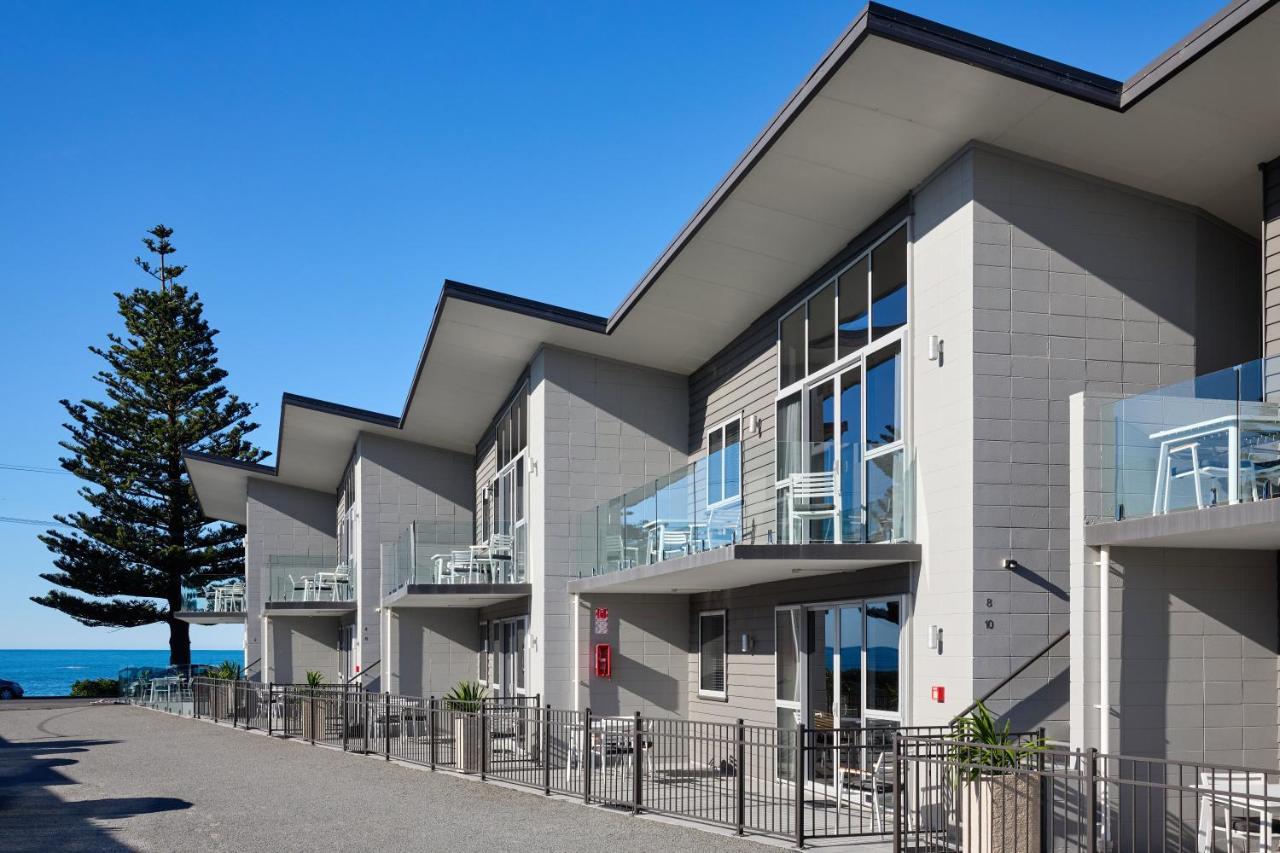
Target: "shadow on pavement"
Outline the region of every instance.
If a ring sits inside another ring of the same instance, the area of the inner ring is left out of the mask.
[[[64,850],[127,851],[132,848],[117,841],[109,829],[95,825],[91,820],[109,820],[189,808],[193,804],[182,799],[163,797],[107,797],[91,800],[65,802],[54,793],[53,787],[78,784],[59,770],[78,762],[71,755],[85,752],[94,747],[113,744],[118,741],[61,739],[44,742],[11,742],[0,736],[0,847],[7,851]]]

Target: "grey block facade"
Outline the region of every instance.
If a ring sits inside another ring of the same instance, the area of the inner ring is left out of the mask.
[[[411,696],[442,696],[461,680],[476,680],[479,647],[477,610],[469,608],[397,608],[392,611],[390,626],[391,664],[388,671],[390,692]]]
[[[286,616],[272,615],[268,629],[272,646],[271,665],[267,680],[276,683],[305,683],[308,671],[320,672],[328,684],[341,683],[343,677],[340,668],[339,635],[342,618],[335,616]]]
[[[417,521],[469,528],[473,522],[473,465],[471,456],[364,432],[360,435],[354,454],[359,522],[359,556],[358,621],[356,658],[362,672],[371,671],[364,683],[372,689],[384,689],[382,662],[388,649],[383,646],[383,621],[378,612],[382,602],[381,545],[397,541],[411,523]]]
[[[248,483],[245,548],[247,587],[245,639],[245,668],[249,677],[262,680],[264,657],[263,619],[259,618],[268,588],[268,561],[271,556],[325,556],[336,559],[334,500],[333,495],[251,478]]]

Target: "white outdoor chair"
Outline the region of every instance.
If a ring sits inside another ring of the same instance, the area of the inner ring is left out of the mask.
[[[345,601],[350,599],[349,593],[351,581],[351,571],[349,567],[340,565],[333,575],[333,587],[332,592],[333,600],[337,601],[340,600]]]
[[[305,601],[310,600],[314,582],[313,576],[302,576],[295,578],[291,573],[288,576],[291,588],[290,600],[299,601]]]
[[[1205,492],[1206,480],[1208,484],[1234,476],[1242,476],[1251,487],[1252,500],[1257,501],[1259,497],[1257,470],[1250,459],[1241,459],[1239,472],[1233,474],[1229,467],[1201,462],[1199,442],[1194,441],[1169,448],[1165,460],[1165,470],[1159,474],[1163,477],[1163,498],[1162,513],[1169,513],[1170,493],[1173,481],[1192,477],[1197,509],[1206,507]],[[1183,454],[1190,460],[1190,467],[1183,470],[1177,470],[1177,457]],[[1209,505],[1216,505],[1216,489],[1211,486],[1215,496]]]
[[[836,502],[836,476],[834,470],[793,474],[789,479],[790,516],[793,526],[793,542],[803,542],[807,540],[808,522],[816,520],[831,520],[833,525],[838,525],[838,510]]]
[[[499,534],[495,533],[488,539],[487,554],[491,577],[494,582],[504,582],[507,574],[514,564],[514,537],[508,534]]]
[[[605,552],[606,562],[617,559],[619,569],[625,569],[635,566],[638,561],[639,549],[633,544],[626,542],[622,536],[616,534],[605,537]]]
[[[869,771],[858,767],[842,765],[838,768],[842,778],[837,797],[848,796],[851,807],[854,796],[858,796],[863,807],[871,809],[872,831],[886,832],[888,808],[895,791],[892,765],[888,758],[888,753],[881,751],[876,757],[872,767]]]
[[[650,553],[653,559],[659,561],[664,560],[671,556],[679,556],[688,555],[692,550],[692,538],[688,530],[674,530],[663,528],[657,536]]]
[[[1218,839],[1225,841],[1227,849],[1256,849],[1265,853],[1273,852],[1275,810],[1279,804],[1268,798],[1267,773],[1257,772],[1212,770],[1201,772],[1199,779],[1199,813],[1197,839],[1198,853],[1214,853]],[[1258,838],[1256,848],[1249,843],[1250,835]],[[1216,820],[1220,813],[1225,818],[1221,824]]]
[[[470,582],[475,569],[475,565],[472,552],[469,548],[465,550],[452,550],[448,565],[451,572],[451,582]]]

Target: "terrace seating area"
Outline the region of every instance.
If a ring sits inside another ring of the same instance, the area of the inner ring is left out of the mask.
[[[301,602],[312,601],[326,601],[333,602],[353,600],[352,577],[350,568],[344,565],[340,565],[331,571],[320,571],[310,574],[289,575],[291,593],[288,600]]]
[[[516,583],[518,571],[514,538],[509,535],[495,533],[484,542],[442,553],[434,554],[430,557],[434,582],[442,584],[466,583],[471,584]]]

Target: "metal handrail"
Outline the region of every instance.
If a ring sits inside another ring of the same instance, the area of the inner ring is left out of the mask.
[[[976,699],[962,711],[952,718],[951,722],[952,726],[986,701],[997,692],[1006,686],[1059,643],[1070,635],[1070,628],[1054,639],[1038,652],[1028,658],[1018,667],[980,697]]]

